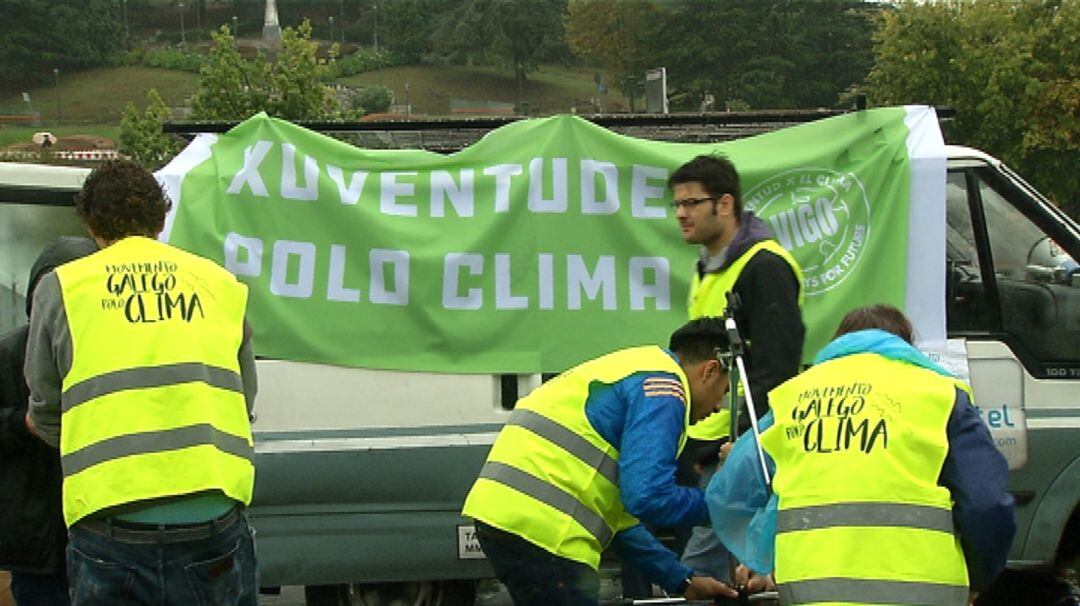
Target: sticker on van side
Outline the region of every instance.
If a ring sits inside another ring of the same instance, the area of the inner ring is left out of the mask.
[[[1015,470],[1025,466],[1027,459],[1027,433],[1026,416],[1022,404],[1021,376],[1019,372],[985,372],[982,381],[977,385],[972,384],[965,339],[949,339],[942,348],[939,344],[920,343],[919,348],[934,362],[972,385],[976,397],[974,406],[980,417],[987,426],[998,449],[1005,456],[1010,470]],[[1011,367],[1017,364],[998,360],[986,360],[983,364],[1006,364]]]
[[[461,525],[457,526],[458,536],[458,560],[473,559],[486,559],[479,542],[476,537],[475,526],[470,526]]]

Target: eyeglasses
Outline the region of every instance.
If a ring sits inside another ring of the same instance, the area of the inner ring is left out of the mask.
[[[701,204],[707,202],[719,200],[722,196],[711,196],[713,197],[690,198],[679,200],[673,200],[671,204],[672,209],[677,211],[681,208],[684,208],[688,210]]]
[[[714,348],[714,357],[718,362],[722,371],[729,373],[733,366],[733,353],[729,350],[718,348]]]

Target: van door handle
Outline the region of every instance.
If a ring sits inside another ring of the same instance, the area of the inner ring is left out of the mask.
[[[1034,499],[1035,495],[1035,491],[1008,491],[1014,497],[1015,503],[1018,506],[1026,505]]]

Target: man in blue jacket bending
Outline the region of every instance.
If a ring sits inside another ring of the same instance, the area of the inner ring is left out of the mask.
[[[479,477],[466,499],[462,515],[476,519],[476,535],[490,563],[518,606],[596,605],[599,587],[598,568],[602,551],[610,544],[668,592],[696,600],[737,594],[712,577],[697,577],[637,521],[664,527],[703,524],[708,518],[702,490],[675,485],[676,458],[686,439],[687,425],[713,414],[728,388],[728,372],[716,354],[728,345],[721,320],[701,317],[673,333],[668,350],[653,346],[625,349],[588,361],[558,376],[519,401],[494,444]]]

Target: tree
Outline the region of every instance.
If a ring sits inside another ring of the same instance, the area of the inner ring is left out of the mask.
[[[566,58],[568,54],[563,30],[562,15],[566,6],[566,0],[465,0],[443,17],[433,36],[435,49],[452,62],[502,65],[514,71],[519,97],[523,95],[523,87],[528,73],[536,70],[541,62]]]
[[[144,112],[140,113],[133,102],[128,101],[122,116],[119,152],[132,158],[150,171],[161,167],[183,147],[183,142],[174,136],[163,134],[162,124],[169,116],[169,109],[155,88],[151,88],[147,96],[148,102]]]
[[[111,0],[3,0],[0,24],[0,82],[15,83],[50,81],[53,77],[53,69],[67,70],[87,68],[105,64],[112,53],[120,49],[122,44],[122,22],[119,16],[119,4]]]
[[[872,46],[869,16],[880,10],[876,4],[851,0],[820,0],[813,2],[749,2],[745,0],[685,0],[669,4],[655,44],[655,62],[667,66],[669,86],[673,89],[673,105],[696,108],[706,93],[728,106],[748,106],[756,108],[792,108],[834,106],[843,90],[863,81],[872,64]]]
[[[627,2],[615,0],[570,0],[565,18],[566,38],[570,49],[574,54],[601,66],[611,72],[618,87],[629,98],[631,111],[634,111],[634,99],[643,93],[644,73],[654,66],[655,54],[648,41],[652,38],[654,24],[659,20],[659,12],[652,2]]]
[[[621,74],[642,77],[646,68],[667,67],[669,95],[674,108],[697,109],[708,94],[727,107],[833,107],[846,89],[863,82],[873,60],[870,17],[881,8],[878,4],[856,0],[777,1],[719,0],[674,0],[650,2],[620,2],[613,0],[572,0],[567,8],[567,39],[576,54]]]
[[[305,20],[297,29],[287,28],[282,32],[282,48],[272,63],[262,55],[247,61],[239,53],[236,42],[226,25],[212,36],[214,43],[208,59],[202,68],[199,86],[191,101],[193,118],[201,120],[243,120],[260,111],[288,120],[315,120],[341,117],[341,108],[331,88],[326,84],[330,76],[329,67],[316,57],[317,43],[311,41],[311,24]]]
[[[408,63],[417,63],[432,51],[432,38],[437,28],[440,17],[450,5],[450,0],[396,0],[384,4],[379,16],[379,24],[382,46],[398,55]]]
[[[1080,163],[1080,44],[1080,0],[986,0],[972,3],[905,3],[884,14],[875,38],[875,63],[868,80],[868,91],[874,104],[923,103],[956,108],[956,118],[942,126],[948,140],[981,148],[1010,164],[1063,206],[1076,199],[1080,188],[1080,176],[1075,169]],[[1066,206],[1075,215],[1079,208]]]

